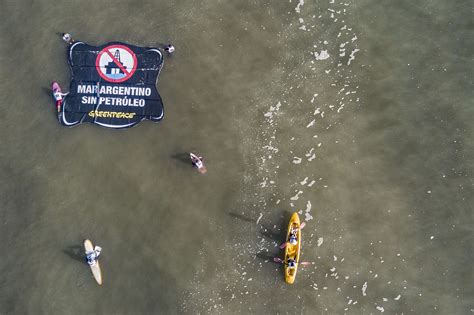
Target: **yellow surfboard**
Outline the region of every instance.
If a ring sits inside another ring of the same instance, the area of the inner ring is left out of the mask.
[[[299,217],[297,212],[294,212],[289,222],[286,241],[288,242],[285,248],[285,263],[284,267],[285,277],[285,281],[289,284],[293,284],[295,280],[298,264],[300,259],[301,241],[301,230],[300,225],[301,225]],[[296,230],[297,244],[291,244],[287,241],[289,241],[290,235],[292,230]],[[292,268],[288,266],[288,259],[294,259],[296,263],[295,267]]]
[[[102,275],[100,265],[98,259],[94,265],[90,265],[91,270],[96,281],[100,286],[102,283]],[[87,255],[93,252],[94,251],[94,247],[91,241],[87,239],[84,242],[85,254]]]

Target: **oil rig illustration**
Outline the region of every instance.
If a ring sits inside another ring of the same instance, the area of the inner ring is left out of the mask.
[[[121,74],[125,75],[125,74],[122,69],[113,61],[111,61],[105,66],[106,70],[106,74],[117,75],[117,74]],[[115,60],[122,65],[123,69],[124,69],[128,68],[121,62],[120,57],[120,51],[117,49],[116,48],[114,55]]]

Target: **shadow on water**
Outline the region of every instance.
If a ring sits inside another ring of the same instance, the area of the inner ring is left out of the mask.
[[[42,87],[41,90],[47,95],[51,97],[52,97],[52,92],[51,87]]]
[[[274,257],[277,257],[277,255],[274,255],[268,252],[259,252],[258,254],[257,252],[255,256],[260,259],[271,262],[273,262]]]
[[[178,153],[174,154],[171,156],[172,158],[184,163],[191,165],[192,165],[189,154],[188,152],[181,152],[183,153]]]
[[[158,43],[157,43],[156,47],[157,47],[162,50],[163,50],[170,44],[172,43],[164,43],[160,42]]]
[[[78,245],[71,245],[73,246],[69,246],[65,249],[63,249],[63,253],[67,255],[71,258],[80,262],[83,263],[85,262],[85,256],[83,252],[83,247]]]
[[[287,227],[289,220],[291,217],[292,213],[286,210],[281,210],[281,214],[279,218],[276,223],[271,227],[265,224],[261,224],[261,226],[262,230],[260,231],[261,235],[268,238],[278,242],[282,242],[285,240],[287,231]]]
[[[262,229],[260,232],[261,235],[268,238],[278,242],[284,240],[285,236],[284,232],[280,230],[275,230],[262,224]]]
[[[228,213],[231,217],[239,219],[243,221],[250,222],[256,222],[256,219],[254,219],[250,217],[246,216],[242,214],[239,214],[234,212],[230,212]]]

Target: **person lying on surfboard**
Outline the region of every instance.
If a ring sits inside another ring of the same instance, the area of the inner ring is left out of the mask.
[[[295,245],[296,245],[298,241],[297,238],[298,227],[297,226],[293,226],[290,232],[290,235],[288,240],[280,245],[281,250],[282,249],[285,248],[288,244]],[[299,228],[299,229],[303,229],[304,225],[305,227],[305,222],[302,222]]]
[[[57,111],[59,112],[63,101],[63,96],[65,96],[70,93],[63,93],[59,90],[55,90],[53,93],[54,98],[56,102]]]
[[[203,157],[198,156],[191,153],[191,159],[193,166],[198,168],[199,169],[203,167],[204,167],[203,161]]]
[[[207,171],[207,169],[203,161],[204,161],[203,157],[200,156],[191,152],[190,155],[191,160],[193,167],[197,168],[198,172],[202,174],[205,174]]]
[[[95,250],[87,255],[87,260],[88,264],[92,266],[95,265],[98,258],[101,252],[102,248],[98,246],[95,246],[94,249]]]

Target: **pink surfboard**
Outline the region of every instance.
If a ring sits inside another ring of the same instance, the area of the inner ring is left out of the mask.
[[[53,81],[52,85],[52,89],[53,95],[55,92],[59,92],[62,93],[61,87],[59,85],[56,81]]]

